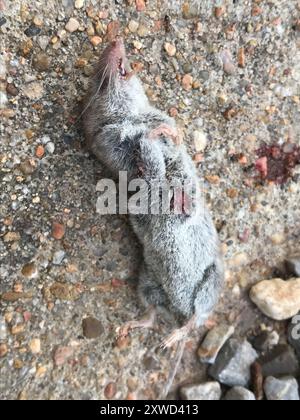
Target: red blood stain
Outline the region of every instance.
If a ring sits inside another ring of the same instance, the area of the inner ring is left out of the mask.
[[[255,164],[256,169],[259,171],[261,179],[279,184],[282,184],[288,181],[288,179],[292,177],[293,173],[293,168],[298,164],[300,164],[300,147],[294,144],[287,143],[283,145],[263,145],[257,152],[258,158]]]

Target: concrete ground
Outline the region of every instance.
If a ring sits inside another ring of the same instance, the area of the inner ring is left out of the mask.
[[[107,40],[118,30],[124,36],[129,55],[155,105],[175,116],[185,132],[185,142],[197,162],[207,201],[219,231],[227,266],[227,285],[214,317],[216,323],[226,320],[236,326],[236,335],[250,338],[265,327],[279,331],[284,342],[285,323],[274,323],[261,315],[248,298],[249,287],[260,280],[281,275],[284,258],[299,249],[300,225],[299,191],[299,165],[293,169],[286,182],[278,183],[283,168],[275,168],[273,179],[263,179],[255,166],[262,145],[293,143],[300,145],[300,49],[299,22],[300,4],[298,0],[175,1],[169,0],[127,1],[99,0],[0,0],[0,135],[0,262],[0,395],[2,399],[123,399],[158,398],[168,375],[173,353],[157,351],[160,341],[172,328],[170,321],[161,318],[153,331],[136,331],[125,340],[116,340],[116,330],[122,323],[143,314],[134,288],[141,250],[124,217],[96,215],[96,182],[106,174],[104,168],[82,148],[83,138],[78,118],[80,102],[85,93],[93,65]],[[186,346],[184,359],[175,381],[174,390],[181,384],[206,379],[206,368],[197,361],[196,350],[205,330],[195,332]],[[89,326],[98,337],[89,340],[81,326],[86,316],[96,318],[101,324]]]

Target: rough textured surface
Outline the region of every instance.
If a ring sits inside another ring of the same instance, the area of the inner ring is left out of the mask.
[[[82,149],[79,103],[85,92],[92,66],[113,27],[109,22],[118,22],[134,66],[138,70],[152,102],[175,115],[186,134],[185,140],[198,165],[207,199],[219,230],[228,267],[227,290],[212,320],[217,324],[224,322],[236,325],[236,334],[243,336],[258,332],[262,323],[282,333],[285,327],[263,317],[248,300],[248,287],[264,278],[274,278],[274,272],[288,256],[299,251],[299,165],[295,167],[292,178],[284,185],[278,186],[261,179],[261,172],[255,170],[256,152],[263,144],[291,142],[299,145],[300,129],[298,113],[299,101],[299,1],[271,0],[260,4],[261,14],[252,14],[252,1],[225,1],[223,13],[215,12],[215,1],[190,1],[152,0],[144,3],[145,11],[138,12],[134,1],[92,0],[80,1],[66,0],[0,0],[0,296],[1,315],[0,398],[41,399],[155,398],[159,395],[170,369],[170,353],[158,355],[160,371],[147,370],[141,361],[171,330],[173,325],[161,319],[155,331],[133,333],[126,341],[116,341],[116,329],[126,321],[142,315],[133,286],[141,252],[124,218],[98,216],[95,211],[97,181],[108,173]],[[197,346],[206,330],[196,331],[187,346],[182,364],[174,384],[207,381],[205,368],[199,364],[196,354]],[[98,339],[84,340],[82,334],[82,320],[90,316],[100,320],[106,332]],[[65,28],[71,17],[80,24],[76,32],[68,32]],[[33,339],[40,339],[41,352],[33,354],[29,346]],[[194,131],[200,131],[202,141],[194,144]],[[177,49],[169,49],[170,57],[164,47],[167,42]],[[55,353],[63,364],[57,367],[54,358]]]
[[[299,401],[299,387],[296,379],[290,377],[279,379],[272,377],[268,377],[265,381],[264,385],[264,389],[267,399],[271,401]]]
[[[267,280],[263,281],[252,287],[250,294],[251,299],[259,308],[264,314],[275,320],[281,321],[289,319],[296,315],[300,309],[300,278],[294,278],[286,281],[276,278],[278,279]]]
[[[214,365],[209,370],[209,374],[215,379],[228,386],[248,386],[250,382],[250,368],[257,358],[258,355],[249,342],[245,341],[241,342],[235,339],[231,339],[222,349]]]
[[[210,382],[196,385],[191,385],[185,386],[180,389],[180,394],[182,399],[187,400],[220,400],[222,393],[220,384],[217,382]]]
[[[245,388],[241,387],[235,387],[228,391],[225,397],[225,400],[230,401],[254,401],[256,400],[255,396],[252,392]]]

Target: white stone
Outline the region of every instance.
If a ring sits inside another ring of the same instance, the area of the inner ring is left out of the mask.
[[[264,280],[253,286],[250,292],[250,298],[259,308],[267,316],[274,320],[281,321],[289,319],[297,315],[300,310],[300,278],[295,278],[287,281],[277,278],[270,280]]]
[[[132,19],[129,23],[128,27],[130,31],[130,32],[134,33],[138,30],[139,24],[139,23],[133,20]]]
[[[165,50],[170,57],[171,57],[175,56],[176,52],[177,51],[175,46],[173,44],[166,42],[164,46]]]
[[[5,79],[6,73],[6,66],[5,62],[4,57],[0,56],[0,79]]]
[[[65,28],[68,32],[72,33],[78,30],[78,29],[80,25],[78,21],[74,18],[71,17],[65,27]]]
[[[41,343],[40,339],[36,338],[30,341],[29,346],[30,349],[33,354],[37,354],[41,352]]]
[[[61,250],[62,251],[58,251],[54,253],[53,257],[53,261],[52,261],[54,265],[60,265],[65,257],[65,252]]]
[[[80,9],[84,6],[85,0],[75,0],[75,7],[76,9]]]
[[[0,109],[5,108],[5,104],[6,105],[8,100],[7,97],[6,93],[1,91],[0,92]]]
[[[55,150],[55,146],[53,142],[48,142],[46,145],[45,150],[46,148],[46,150],[49,154],[53,154]]]
[[[204,400],[211,401],[216,400],[220,400],[222,393],[220,384],[217,382],[206,382],[208,383],[189,385],[185,386],[180,389],[180,393],[182,398],[186,400],[199,400],[197,401]]]
[[[205,149],[207,145],[207,138],[206,134],[202,131],[199,130],[195,130],[193,134],[195,150],[198,152],[203,152]]]

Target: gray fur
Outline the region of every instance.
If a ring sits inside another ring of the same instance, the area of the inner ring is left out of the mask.
[[[176,317],[184,322],[196,314],[196,325],[202,325],[211,313],[218,299],[223,283],[223,267],[217,234],[211,218],[206,208],[200,200],[190,215],[146,215],[142,216],[130,215],[130,221],[137,236],[143,247],[144,259],[140,273],[138,291],[140,297],[145,305],[161,305],[168,308]],[[199,185],[199,180],[193,163],[184,146],[176,146],[171,139],[162,137],[157,140],[149,140],[149,133],[160,125],[165,124],[175,128],[175,121],[164,113],[151,106],[137,77],[133,75],[128,81],[110,73],[105,78],[105,61],[101,61],[92,82],[84,114],[84,125],[87,141],[90,149],[105,166],[117,177],[120,171],[128,171],[128,178],[131,179],[138,176],[140,164],[143,168],[142,177],[150,183],[154,179],[190,179],[195,185]]]

